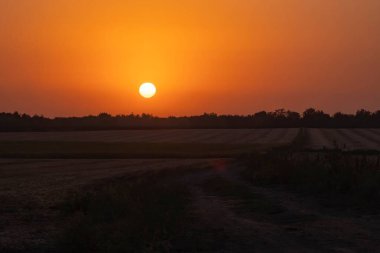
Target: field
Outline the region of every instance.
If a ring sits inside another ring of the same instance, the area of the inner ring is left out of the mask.
[[[298,129],[262,129],[258,130],[141,130],[86,132],[68,132],[18,133],[0,133],[0,157],[7,158],[150,158],[187,158],[224,157],[234,157],[241,154],[290,144],[298,133]]]
[[[297,140],[301,138],[302,142],[301,148],[309,150],[330,150],[339,149],[345,151],[380,151],[380,129],[237,129],[233,130],[219,129],[217,130],[140,130],[85,132],[43,132],[21,133],[0,133],[0,157],[5,158],[80,158],[84,159],[105,158],[115,159],[120,158],[209,158],[230,158],[253,152],[269,150],[276,147],[285,147],[293,144]]]
[[[306,146],[311,149],[334,149],[336,148],[344,150],[380,150],[380,129],[306,129],[308,138]]]
[[[130,143],[214,143],[249,144],[265,144],[269,143],[278,144],[286,144],[292,141],[297,134],[298,129],[238,129],[234,130],[230,129],[186,129],[184,130],[135,130],[113,131],[74,132],[52,132],[0,133],[0,141],[31,141],[48,142],[46,141],[60,142],[64,141],[71,142],[104,142],[113,143],[117,142]]]
[[[42,238],[49,238],[49,235],[55,233],[54,225],[50,218],[58,213],[54,208],[65,196],[68,192],[77,190],[87,185],[95,184],[100,181],[115,177],[126,175],[133,177],[137,177],[151,173],[155,173],[160,170],[174,168],[179,169],[190,166],[204,164],[213,161],[195,160],[177,160],[173,159],[167,160],[90,160],[19,160],[0,160],[0,200],[1,204],[0,209],[1,220],[0,225],[0,249],[9,248],[16,250],[24,244],[33,245],[41,243]]]
[[[380,129],[242,129],[238,130],[142,130],[91,132],[0,133],[0,252],[366,252],[377,252],[380,248],[378,240],[380,236],[380,158]]]
[[[16,143],[36,142],[41,143],[60,143],[64,142],[71,143],[126,143],[138,145],[139,144],[152,144],[181,145],[190,144],[194,145],[201,144],[220,144],[245,147],[258,147],[259,149],[286,145],[291,144],[301,130],[292,128],[294,129],[201,129],[193,130],[189,129],[183,130],[135,130],[113,131],[71,132],[40,132],[0,133],[0,143],[7,143],[11,142]],[[333,149],[337,148],[345,150],[380,150],[380,129],[305,129],[307,137],[305,147],[311,149]]]

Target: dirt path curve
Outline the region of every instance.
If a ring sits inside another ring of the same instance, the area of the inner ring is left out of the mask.
[[[372,250],[380,249],[380,244],[376,241],[380,229],[379,217],[354,217],[339,215],[330,210],[321,207],[311,201],[281,190],[254,186],[250,185],[239,177],[240,166],[231,162],[224,170],[212,170],[199,176],[196,183],[191,187],[194,194],[194,204],[193,214],[199,218],[200,223],[195,225],[202,235],[198,248],[198,252],[328,252],[336,253],[345,252],[377,252]],[[226,193],[222,188],[215,191],[209,190],[213,180],[218,180],[216,184],[221,184],[231,191],[243,190],[240,195]],[[268,206],[267,211],[256,207],[252,208],[252,198],[256,198],[260,205]],[[273,211],[274,205],[278,208]]]

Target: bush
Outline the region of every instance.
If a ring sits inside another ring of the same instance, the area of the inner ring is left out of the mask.
[[[376,157],[368,155],[351,154],[338,151],[323,153],[295,153],[283,151],[273,151],[267,154],[255,154],[246,159],[247,167],[243,172],[243,176],[248,179],[257,184],[266,185],[275,184],[285,186],[296,191],[316,196],[326,204],[333,206],[356,208],[363,208],[377,213],[380,206],[380,168]]]

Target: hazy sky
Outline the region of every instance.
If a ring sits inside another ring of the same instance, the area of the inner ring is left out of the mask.
[[[301,111],[307,107],[316,107],[331,112],[339,111],[352,112],[360,108],[380,110],[380,0],[148,0],[0,0],[0,111],[16,111],[54,116],[94,114],[105,111],[112,113],[152,113],[160,116],[197,114],[208,112],[246,114],[258,111],[284,108]],[[138,93],[138,87],[143,81],[157,84],[158,92],[155,98],[148,100],[141,98]]]

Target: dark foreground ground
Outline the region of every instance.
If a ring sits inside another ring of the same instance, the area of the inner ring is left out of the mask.
[[[69,160],[0,160],[0,252],[380,252],[380,217],[379,213],[380,193],[380,163],[377,155],[347,154],[339,151],[306,153],[281,149],[264,153],[256,153],[235,159],[129,160]]]

